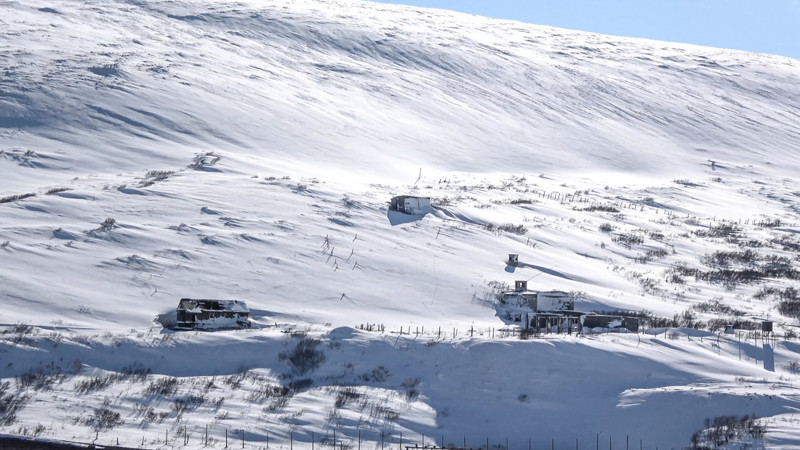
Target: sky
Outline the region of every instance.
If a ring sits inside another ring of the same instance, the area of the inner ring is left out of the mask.
[[[536,24],[622,36],[637,37],[781,55],[800,59],[800,0],[558,0],[376,0],[385,3],[397,3],[453,10],[485,16],[522,21]]]

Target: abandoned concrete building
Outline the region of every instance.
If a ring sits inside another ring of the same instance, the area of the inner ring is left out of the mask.
[[[245,302],[238,300],[223,300],[182,298],[177,308],[177,316],[176,327],[187,329],[208,329],[241,328],[250,326],[249,318],[250,312]]]
[[[424,214],[430,211],[431,207],[431,199],[428,197],[421,197],[402,195],[391,198],[389,210],[396,211],[407,214],[416,215]]]
[[[635,318],[611,315],[599,315],[575,310],[575,302],[573,293],[561,291],[536,291],[528,290],[527,281],[515,281],[515,285],[513,290],[502,292],[499,301],[505,314],[505,319],[511,322],[519,324],[521,328],[538,332],[564,332],[581,331],[585,328],[592,329],[598,328],[607,329],[626,329],[630,331],[638,331],[638,320]]]
[[[562,291],[534,291],[528,290],[526,281],[515,281],[515,286],[513,291],[506,291],[501,294],[501,302],[510,306],[525,308],[536,312],[574,310],[574,298],[573,294]]]

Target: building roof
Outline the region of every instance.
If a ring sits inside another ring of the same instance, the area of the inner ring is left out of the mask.
[[[249,309],[244,301],[236,300],[201,299],[194,299],[184,298],[179,301],[178,309],[183,309],[188,312],[199,313],[203,311],[223,311],[241,313],[250,313]]]
[[[411,198],[422,199],[426,199],[430,200],[432,198],[428,196],[407,195],[397,195],[399,196],[395,196],[391,199],[404,199]]]

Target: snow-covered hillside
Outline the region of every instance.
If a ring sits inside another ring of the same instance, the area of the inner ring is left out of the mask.
[[[236,169],[247,173],[301,166],[318,176],[330,173],[368,175],[373,179],[412,180],[420,167],[445,171],[544,172],[633,171],[643,175],[694,175],[710,158],[743,164],[770,163],[794,171],[799,164],[792,152],[798,145],[798,61],[787,58],[581,33],[444,12],[352,1],[180,2],[109,1],[105,2],[4,2],[2,20],[4,32],[1,124],[7,129],[7,145],[37,151],[44,160],[36,177],[13,171],[11,180],[34,187],[29,178],[59,180],[65,168],[77,173],[132,171],[185,164],[198,149],[225,151]]]
[[[800,149],[800,62],[788,58],[576,32],[439,11],[343,0],[234,2],[233,1],[0,2],[0,432],[145,447],[164,446],[193,448],[208,424],[214,445],[221,448],[225,431],[244,430],[249,446],[289,446],[290,435],[310,446],[311,437],[355,446],[360,432],[371,449],[390,442],[484,445],[519,448],[527,445],[588,448],[598,439],[663,448],[685,446],[709,417],[756,414],[767,428],[764,445],[781,448],[800,445],[795,419],[800,348],[793,338],[800,315],[797,156]],[[509,335],[494,294],[519,279],[538,289],[572,291],[581,311],[647,311],[644,334],[548,335],[525,341]],[[173,311],[181,297],[243,299],[252,310],[253,329],[210,333],[164,331],[152,318]],[[387,212],[390,197],[409,193],[432,197],[434,206],[424,217]],[[756,326],[773,319],[779,339],[756,341],[753,333],[722,334],[723,325]],[[302,341],[323,355],[317,365],[299,370],[289,357]],[[508,253],[520,254],[520,267],[505,266]]]

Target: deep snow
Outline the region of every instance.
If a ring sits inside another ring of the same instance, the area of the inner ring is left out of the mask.
[[[707,416],[757,414],[768,425],[767,447],[797,447],[797,340],[766,341],[690,330],[654,330],[642,335],[551,336],[525,341],[503,336],[492,296],[502,284],[525,278],[533,288],[574,291],[581,310],[647,310],[665,318],[689,312],[699,319],[774,319],[779,336],[796,328],[797,320],[779,313],[775,296],[762,290],[796,287],[795,279],[776,277],[730,288],[689,276],[673,278],[676,265],[709,270],[703,255],[746,249],[796,265],[800,83],[798,62],[788,58],[584,33],[446,12],[364,2],[299,0],[291,2],[1,2],[0,8],[0,200],[0,378],[29,399],[15,421],[0,430],[87,442],[157,445],[187,427],[194,447],[206,424],[219,448],[226,430],[244,429],[250,446],[287,446],[291,429],[301,441],[333,435],[355,445],[359,431],[372,447],[399,440],[481,445],[524,447],[528,442],[574,449],[575,438],[588,446],[598,437],[662,448],[685,446]],[[244,299],[253,312],[254,329],[211,333],[164,333],[151,319],[174,309],[181,297]],[[282,357],[305,333],[320,340],[325,362],[312,372],[296,374]],[[406,192],[433,197],[434,210],[422,217],[387,212],[389,198]],[[138,364],[153,371],[146,379],[122,378],[95,390],[81,391],[81,384]],[[308,378],[313,382],[284,400],[266,396],[258,389]],[[96,434],[93,414],[104,407],[119,413],[123,423]],[[179,378],[178,390],[161,397],[146,392],[149,384],[166,376]],[[48,388],[24,383],[30,372],[61,373]],[[503,262],[508,253],[519,253],[523,266],[511,271]],[[365,324],[383,325],[384,333],[353,330]],[[723,224],[736,232],[714,236]]]

